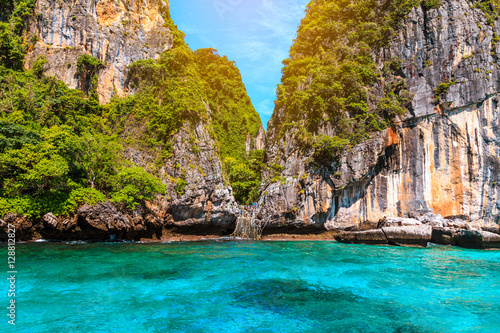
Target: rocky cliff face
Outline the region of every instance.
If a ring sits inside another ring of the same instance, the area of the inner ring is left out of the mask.
[[[231,230],[239,214],[239,210],[231,189],[224,177],[221,163],[215,142],[209,133],[208,124],[186,122],[180,130],[174,136],[172,141],[173,147],[172,157],[160,168],[159,173],[167,187],[167,195],[149,205],[164,222],[166,226],[182,231],[193,232],[208,232],[223,233]],[[146,151],[142,151],[134,148],[128,148],[125,152],[125,157],[136,165],[146,168],[154,162],[154,158]]]
[[[246,153],[248,154],[253,150],[261,150],[265,149],[265,132],[262,126],[261,126],[258,133],[257,134],[253,139],[249,132],[247,135],[245,146],[246,146]]]
[[[444,0],[439,9],[424,11],[421,7],[413,9],[403,22],[402,27],[388,47],[373,55],[380,67],[385,61],[399,57],[402,61],[402,71],[410,92],[414,95],[411,107],[403,118],[391,128],[375,134],[371,139],[343,153],[339,163],[317,169],[310,168],[308,157],[301,154],[293,138],[293,130],[289,131],[278,141],[273,140],[277,136],[271,128],[268,134],[267,160],[279,162],[284,168],[280,182],[263,184],[258,216],[268,221],[271,228],[316,228],[339,229],[362,228],[364,224],[374,224],[386,216],[405,216],[416,211],[431,211],[444,217],[459,218],[484,224],[499,223],[500,198],[497,184],[500,180],[499,139],[499,111],[498,107],[499,80],[498,36],[500,25],[498,21],[489,27],[482,11],[470,8],[467,1]],[[434,90],[439,84],[453,81],[438,100]],[[329,134],[329,128],[323,128],[322,133]]]
[[[231,187],[226,184],[222,171],[222,165],[213,140],[209,135],[205,125],[199,123],[195,125],[185,124],[179,133],[175,136],[173,157],[163,169],[165,177],[167,178],[168,189],[172,196],[163,199],[162,208],[171,214],[172,218],[169,224],[180,230],[226,232],[231,231],[239,213],[238,206],[234,199]],[[180,188],[179,183],[185,182],[184,188]]]
[[[126,239],[130,240],[151,239],[160,239],[171,236],[172,232],[194,234],[225,234],[233,230],[239,210],[233,196],[231,187],[225,184],[222,168],[214,142],[208,134],[207,128],[203,124],[192,125],[187,122],[174,138],[173,157],[159,170],[167,187],[167,195],[136,209],[132,213],[109,202],[99,203],[95,206],[83,205],[74,216],[66,217],[58,217],[50,213],[44,215],[41,219],[33,220],[25,217],[8,214],[0,219],[0,239],[6,239],[7,228],[8,224],[14,225],[17,231],[18,240],[48,239],[79,240],[95,240]],[[131,148],[125,150],[125,157],[135,164],[146,168],[152,161],[147,152]]]
[[[122,96],[126,94],[127,84],[126,67],[134,61],[159,57],[160,53],[171,48],[173,42],[171,31],[165,25],[164,15],[168,12],[168,3],[161,0],[66,0],[62,1],[48,0],[40,0],[36,2],[35,15],[31,27],[38,40],[33,49],[27,55],[26,67],[30,67],[39,55],[44,55],[48,61],[46,73],[59,78],[71,88],[82,88],[76,76],[77,59],[80,55],[87,54],[94,56],[106,64],[105,68],[99,72],[99,80],[97,90],[101,104],[108,102],[113,95]]]
[[[108,239],[112,236],[123,239],[160,238],[171,230],[192,233],[223,233],[231,231],[234,226],[239,210],[231,189],[224,177],[210,117],[211,111],[206,104],[208,117],[203,117],[204,122],[186,120],[179,130],[171,137],[172,155],[159,169],[160,176],[167,186],[167,195],[130,212],[108,202],[100,203],[93,207],[85,205],[72,217],[57,217],[49,213],[36,220],[8,214],[0,222],[0,228],[6,230],[7,222],[16,225],[20,241],[40,238],[51,239]],[[127,66],[138,59],[158,58],[160,53],[169,50],[173,44],[172,32],[165,25],[165,19],[168,15],[168,3],[156,0],[104,0],[64,1],[38,0],[32,26],[39,40],[27,56],[25,67],[30,68],[38,56],[43,55],[48,61],[45,74],[59,78],[72,88],[84,89],[75,75],[77,59],[80,55],[89,54],[105,63],[105,68],[98,72],[99,80],[97,90],[101,103],[106,103],[115,95],[122,96],[127,94]],[[148,171],[156,159],[149,150],[124,143],[124,158]],[[134,133],[143,131],[139,128],[129,128]]]

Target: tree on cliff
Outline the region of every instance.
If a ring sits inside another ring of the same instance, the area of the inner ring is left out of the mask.
[[[34,18],[35,0],[9,0],[0,3],[0,182],[0,215],[15,213],[38,217],[50,212],[59,215],[70,215],[81,205],[110,199],[127,209],[133,209],[160,194],[165,194],[165,187],[160,177],[161,166],[172,157],[172,139],[184,123],[204,122],[218,145],[220,154],[225,157],[234,157],[241,163],[246,163],[245,142],[247,134],[256,135],[260,127],[260,120],[248,97],[236,65],[212,49],[193,51],[184,43],[184,34],[176,28],[167,12],[162,13],[173,36],[173,47],[156,60],[140,60],[129,66],[129,82],[134,91],[132,96],[112,99],[107,105],[99,105],[97,93],[98,76],[105,63],[88,54],[78,56],[76,73],[80,90],[70,89],[58,79],[45,74],[47,60],[41,56],[28,71],[23,68],[26,52],[37,40],[27,29],[29,20]],[[125,158],[125,151],[129,148],[143,152],[150,160],[139,168]],[[248,175],[254,194],[260,176],[255,173]],[[249,191],[244,190],[241,195],[241,201],[247,200]],[[194,139],[192,146],[193,150],[199,149]],[[172,181],[167,175],[165,182]]]

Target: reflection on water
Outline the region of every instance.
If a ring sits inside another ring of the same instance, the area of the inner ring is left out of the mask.
[[[47,243],[23,244],[18,247],[18,331],[25,332],[362,332],[500,332],[500,325],[497,316],[500,311],[500,251],[481,251],[442,247],[423,249],[350,245],[327,242],[202,242],[197,243],[141,244],[81,244]]]

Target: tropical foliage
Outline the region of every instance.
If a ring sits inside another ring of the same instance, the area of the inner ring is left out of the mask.
[[[261,182],[261,175],[264,165],[262,161],[263,159],[263,150],[255,150],[250,153],[248,157],[242,160],[238,160],[232,157],[226,157],[225,163],[229,177],[234,193],[235,199],[242,204],[247,204],[256,202],[259,196],[259,189]]]
[[[388,0],[382,6],[378,0],[359,1],[345,0],[315,0],[307,5],[306,16],[302,21],[293,45],[290,50],[290,58],[283,61],[284,66],[282,80],[277,89],[277,99],[271,125],[276,133],[283,133],[287,129],[296,127],[298,135],[303,135],[304,128],[309,133],[317,133],[318,129],[329,123],[334,130],[335,140],[335,152],[342,152],[341,146],[358,143],[370,137],[370,133],[389,127],[395,118],[404,114],[412,98],[401,75],[401,60],[395,59],[388,62],[381,68],[376,65],[374,57],[381,49],[387,45],[403,18],[416,6],[421,6],[425,11],[440,7],[440,0]],[[317,148],[315,158],[324,159],[325,137],[305,140],[311,148]]]
[[[202,78],[212,114],[212,123],[217,139],[221,144],[220,149],[223,158],[228,157],[236,157],[240,159],[245,158],[246,149],[245,144],[248,133],[252,138],[257,135],[261,126],[261,121],[248,96],[239,71],[234,62],[228,60],[226,56],[222,57],[218,55],[217,50],[209,48],[195,51],[196,61]]]
[[[212,125],[213,135],[218,144],[220,156],[224,162],[229,180],[235,191],[237,200],[242,203],[249,200],[255,200],[258,195],[258,188],[260,184],[260,172],[248,172],[245,166],[253,165],[255,157],[246,155],[246,144],[247,136],[254,137],[261,127],[261,122],[247,94],[237,67],[225,57],[221,57],[215,49],[200,49],[193,52],[180,39],[176,45],[157,60],[144,60],[136,62],[130,66],[130,75],[132,83],[139,90],[133,98],[132,114],[146,122],[147,126],[148,140],[156,147],[161,143],[169,150],[169,140],[185,120],[194,121],[201,121]],[[178,178],[175,187],[177,195],[182,195],[187,184],[184,179]],[[241,171],[240,177],[235,175]]]
[[[10,0],[0,3],[0,214],[16,213],[38,218],[49,211],[57,215],[70,215],[83,204],[94,204],[100,201],[110,200],[128,209],[133,209],[144,202],[166,192],[165,184],[159,179],[158,167],[172,156],[172,137],[185,121],[213,123],[213,137],[218,141],[222,155],[248,164],[245,154],[245,141],[247,133],[254,135],[260,127],[260,121],[249,100],[235,64],[212,49],[193,51],[184,43],[184,34],[176,28],[167,12],[163,13],[173,35],[174,46],[157,60],[141,60],[129,66],[129,80],[136,93],[132,96],[112,99],[107,105],[99,105],[97,91],[98,73],[107,64],[89,55],[82,55],[77,60],[76,74],[81,90],[70,89],[61,81],[45,74],[46,58],[40,57],[29,70],[23,69],[25,55],[31,43],[36,42],[26,30],[27,19],[33,15],[35,0]],[[154,164],[137,167],[123,157],[126,148],[138,149],[154,157]],[[240,189],[239,182],[245,183],[247,175],[255,187],[260,174],[252,173],[233,178]],[[175,180],[174,190],[179,196],[184,193],[187,183],[184,177]],[[238,189],[244,202],[251,191]],[[208,110],[213,110],[210,118]]]

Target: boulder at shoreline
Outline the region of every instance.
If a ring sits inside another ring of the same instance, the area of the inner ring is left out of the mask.
[[[478,226],[468,224],[460,220],[453,221],[445,219],[439,215],[435,215],[428,213],[420,217],[414,218],[386,217],[379,222],[377,228],[363,231],[343,231],[335,236],[336,241],[344,243],[378,245],[387,244],[401,246],[405,246],[426,247],[429,242],[441,245],[456,246],[475,249],[489,249],[500,248],[500,234],[488,230],[498,230],[487,225],[487,230],[483,230]]]
[[[360,244],[369,244],[373,245],[378,244],[388,244],[388,241],[384,233],[381,229],[373,229],[371,230],[362,231],[354,232],[343,232],[335,236],[336,240],[343,243]]]

